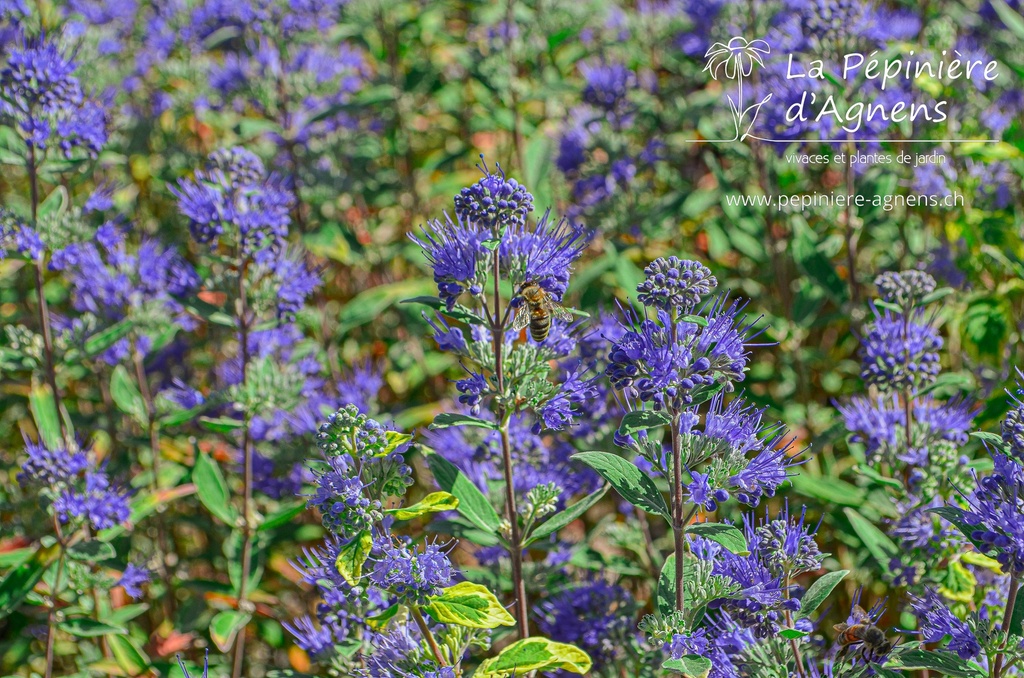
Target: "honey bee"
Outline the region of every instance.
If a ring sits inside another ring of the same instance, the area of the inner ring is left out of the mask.
[[[870,617],[861,606],[855,605],[853,609],[854,624],[841,623],[833,626],[834,630],[839,634],[837,639],[840,646],[845,647],[856,644],[862,644],[862,651],[865,656],[875,660],[885,657],[894,648],[894,643],[886,638],[884,631],[872,623]]]
[[[524,282],[518,290],[518,296],[522,298],[523,303],[517,310],[512,323],[512,329],[518,332],[529,325],[530,334],[534,341],[541,342],[548,336],[553,316],[567,322],[573,319],[572,313],[551,299],[550,294],[535,282]]]

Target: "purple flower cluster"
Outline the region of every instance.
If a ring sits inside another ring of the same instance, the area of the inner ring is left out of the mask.
[[[190,228],[195,241],[215,248],[222,238],[238,248],[236,254],[240,259],[268,263],[282,251],[290,222],[289,211],[294,203],[292,193],[284,188],[275,176],[266,174],[262,161],[249,151],[238,147],[212,153],[205,170],[197,171],[194,179],[183,179],[171,191],[177,197],[180,212],[190,220]]]
[[[422,605],[429,596],[439,593],[441,589],[450,585],[456,573],[444,548],[436,543],[427,543],[422,551],[415,551],[408,543],[397,541],[389,534],[383,534],[375,543],[371,558],[373,564],[367,576],[371,584],[413,604]]]
[[[185,312],[181,302],[199,289],[200,281],[194,269],[173,248],[165,247],[151,238],[144,238],[134,253],[129,253],[122,232],[112,228],[102,227],[97,235],[98,247],[90,242],[75,245],[73,263],[67,266],[66,272],[73,294],[73,305],[76,310],[95,314],[115,322],[127,316],[147,309],[162,311],[173,317],[175,322],[186,329],[194,328],[194,321]]]
[[[674,256],[653,260],[644,270],[646,278],[638,287],[638,300],[643,305],[669,311],[687,313],[698,305],[701,300],[712,292],[717,286],[717,280],[708,268],[699,262],[690,260],[681,260]]]
[[[548,210],[532,229],[527,223],[527,216],[533,209],[533,196],[518,182],[501,174],[490,173],[485,166],[483,179],[461,191],[454,199],[457,222],[447,217],[432,222],[421,238],[409,235],[420,246],[431,265],[440,296],[449,310],[453,309],[460,295],[467,292],[476,297],[483,294],[496,248],[500,268],[515,290],[528,281],[538,284],[559,301],[566,291],[572,265],[588,245],[593,234],[564,220],[554,220]]]
[[[75,75],[77,63],[64,53],[55,41],[40,37],[31,39],[25,38],[6,54],[6,64],[0,71],[0,116],[11,119],[30,148],[41,152],[56,146],[68,159],[73,156],[75,149],[82,149],[88,156],[95,157],[107,141],[108,113],[102,104],[84,95],[79,79]]]
[[[624,335],[613,345],[606,374],[618,390],[624,391],[628,398],[651,404],[658,410],[666,409],[681,410],[692,402],[695,393],[700,389],[709,389],[718,384],[731,391],[732,383],[743,379],[748,357],[748,347],[752,327],[738,319],[742,306],[721,296],[701,309],[702,320],[675,317],[659,307],[654,317],[642,320],[633,313],[627,311]]]
[[[599,578],[570,585],[541,602],[536,613],[538,627],[545,636],[555,641],[572,644],[586,651],[594,662],[595,670],[614,663],[635,627],[632,615],[635,604],[629,591],[622,587]]]
[[[867,383],[887,392],[908,389],[914,393],[934,383],[940,370],[939,351],[944,343],[933,326],[924,320],[924,311],[911,312],[905,315],[895,314],[887,309],[881,312],[874,307],[874,320],[868,326],[862,339],[862,377]]]
[[[66,447],[52,448],[45,445],[28,442],[26,448],[27,458],[17,479],[22,485],[38,487],[51,499],[53,511],[62,523],[85,521],[95,530],[102,530],[122,523],[129,518],[128,493],[124,488],[112,483],[107,473],[90,459],[87,451],[76,448],[72,449]]]
[[[471,186],[463,188],[454,199],[455,213],[460,222],[471,224],[477,229],[485,229],[493,233],[499,228],[513,226],[524,227],[528,215],[533,209],[533,195],[514,179],[507,177],[499,164],[497,173],[492,173],[485,163],[480,168],[485,176]]]
[[[947,648],[961,659],[966,660],[977,658],[982,649],[974,633],[968,624],[954,616],[947,603],[930,590],[925,596],[912,598],[912,608],[919,621],[923,641],[933,643],[941,642],[948,635],[950,639]]]
[[[1005,573],[1017,576],[1024,574],[1024,498],[1024,469],[1020,462],[998,452],[993,452],[994,471],[986,477],[978,477],[975,471],[976,488],[966,498],[968,508],[961,510],[963,520],[971,531],[969,537],[985,545],[990,553],[994,552],[997,560]]]
[[[148,583],[151,578],[151,572],[146,568],[131,563],[128,564],[117,583],[117,585],[123,587],[126,593],[133,598],[141,598],[143,595],[142,586]]]

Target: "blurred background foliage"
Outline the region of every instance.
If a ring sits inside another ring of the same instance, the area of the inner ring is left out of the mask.
[[[241,145],[259,154],[294,190],[293,237],[308,248],[327,282],[298,319],[337,379],[368,359],[385,376],[376,406],[404,430],[428,424],[462,372],[453,358],[436,349],[419,307],[400,302],[436,290],[420,250],[406,235],[450,207],[453,194],[479,177],[479,155],[528,186],[538,207],[586,224],[599,234],[575,270],[565,303],[592,313],[628,302],[648,261],[668,254],[703,260],[765,330],[746,380],[747,395],[792,429],[809,452],[785,498],[823,520],[818,542],[843,568],[855,569],[844,596],[865,585],[872,599],[888,593],[843,507],[853,507],[875,522],[893,517],[894,507],[877,480],[855,472],[864,455],[851,444],[833,403],[865,389],[859,376],[858,334],[875,293],[872,282],[878,272],[922,267],[956,291],[934,311],[947,345],[938,395],[966,394],[979,401],[978,427],[990,429],[1007,407],[1003,390],[1022,361],[1024,302],[1023,102],[1024,26],[1018,1],[980,0],[881,3],[887,11],[916,17],[915,27],[881,45],[897,52],[916,44],[935,50],[966,42],[999,62],[1001,77],[987,89],[935,82],[931,97],[948,99],[956,112],[947,123],[887,130],[886,152],[924,152],[901,138],[996,138],[998,143],[923,145],[945,154],[948,164],[936,167],[801,165],[786,161],[783,148],[764,143],[694,144],[730,134],[724,85],[703,73],[705,48],[735,33],[780,40],[788,29],[779,16],[800,16],[802,2],[695,0],[578,0],[302,2],[307,23],[289,22],[290,3],[238,0],[0,2],[7,19],[0,43],[13,39],[9,26],[22,21],[34,32],[57,34],[76,51],[82,83],[109,106],[112,138],[96,159],[71,161],[45,182],[63,187],[76,205],[103,183],[135,230],[187,248],[187,226],[169,189],[219,148]],[[158,656],[169,656],[204,634],[218,590],[221,545],[193,499],[175,506],[180,562],[190,577],[175,629],[153,629]],[[35,532],[15,480],[23,435],[34,432],[26,383],[3,377],[0,389],[0,456],[7,481],[0,484],[1,551],[24,546]],[[99,364],[63,374],[78,418],[120,471],[132,471],[114,452],[143,433],[127,425],[107,391],[113,367]],[[867,196],[958,191],[967,203],[957,208],[821,209],[792,213],[727,203],[729,195],[841,193],[848,186]],[[266,545],[265,605],[296,612],[304,605],[287,559],[323,532],[309,515]],[[0,260],[0,323],[33,325],[31,282],[17,259]],[[256,656],[268,666],[307,667],[308,661],[290,644],[274,612],[258,620]],[[193,443],[226,461],[225,444],[200,427],[184,426],[166,435],[162,453],[183,476]],[[0,196],[9,207],[24,208],[28,188],[13,138],[0,138]],[[208,322],[182,341],[191,355],[183,377],[201,378],[219,358],[220,333]],[[0,646],[0,668],[17,673],[30,641],[9,634]],[[636,580],[642,601],[644,583],[627,558],[588,555]],[[60,313],[70,294],[60,276],[49,278],[46,298]],[[789,148],[836,153],[836,145],[794,142]],[[839,43],[819,41],[806,52],[836,55]],[[607,520],[611,505],[591,511],[590,520]],[[851,97],[864,89],[858,84],[838,88]],[[8,619],[8,633],[25,619]]]

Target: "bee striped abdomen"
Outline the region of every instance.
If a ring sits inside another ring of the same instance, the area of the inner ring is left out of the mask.
[[[529,328],[531,336],[535,342],[541,343],[548,336],[551,325],[551,315],[542,309],[537,309],[531,313]]]

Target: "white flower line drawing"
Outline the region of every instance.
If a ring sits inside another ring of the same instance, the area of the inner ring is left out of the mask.
[[[704,71],[708,71],[713,79],[717,80],[724,67],[724,76],[728,79],[736,78],[738,85],[738,95],[735,101],[728,95],[735,126],[735,133],[733,139],[705,140],[716,142],[742,141],[748,137],[761,107],[772,98],[771,92],[760,101],[743,108],[743,80],[752,74],[754,63],[764,67],[762,55],[770,54],[770,46],[764,40],[758,39],[750,41],[738,36],[730,39],[728,44],[717,42],[710,46],[705,55],[707,61]],[[750,120],[741,134],[741,123],[751,111]]]

